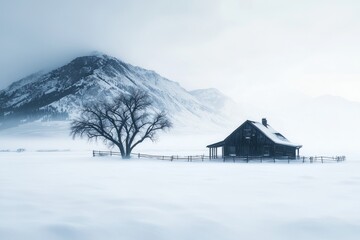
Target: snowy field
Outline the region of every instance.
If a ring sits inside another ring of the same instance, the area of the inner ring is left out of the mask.
[[[55,240],[59,239],[94,240],[104,239],[108,240],[145,239],[167,240],[202,239],[206,240],[247,239],[299,239],[303,240],[360,239],[360,162],[350,160],[342,163],[316,164],[225,163],[179,162],[166,162],[155,160],[121,160],[115,157],[91,157],[91,152],[35,152],[27,151],[22,153],[8,152],[0,152],[0,240]]]

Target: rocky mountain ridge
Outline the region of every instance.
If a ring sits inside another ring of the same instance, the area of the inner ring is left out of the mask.
[[[176,83],[165,78],[153,71],[134,66],[123,62],[113,57],[103,54],[96,54],[77,58],[65,65],[49,72],[38,72],[13,83],[7,88],[0,91],[0,115],[2,127],[36,120],[71,119],[76,116],[80,107],[87,102],[110,99],[119,94],[128,92],[130,88],[137,88],[147,92],[154,102],[155,110],[165,110],[176,125],[192,125],[211,124],[220,126],[229,122],[231,117],[223,110],[229,108],[233,108],[237,105],[230,99],[217,90],[212,89],[198,90],[189,92]]]

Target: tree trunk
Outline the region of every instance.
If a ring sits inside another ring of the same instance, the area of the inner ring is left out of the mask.
[[[131,148],[129,144],[126,144],[126,147],[125,150],[126,148],[125,152],[126,150],[125,158],[129,159],[131,155]]]
[[[124,149],[122,145],[118,144],[117,147],[119,148],[121,155],[121,156],[124,160],[126,157],[126,153],[125,155]]]
[[[131,150],[129,149],[127,149],[126,153],[125,158],[129,159],[131,155]]]

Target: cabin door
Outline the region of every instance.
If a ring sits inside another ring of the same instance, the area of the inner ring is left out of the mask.
[[[244,155],[246,156],[251,155],[250,150],[250,144],[247,144],[243,147],[244,151]]]
[[[265,157],[269,157],[270,155],[270,147],[267,145],[266,144],[263,148],[263,156]]]
[[[235,146],[228,146],[228,152],[229,156],[236,156],[236,150]]]

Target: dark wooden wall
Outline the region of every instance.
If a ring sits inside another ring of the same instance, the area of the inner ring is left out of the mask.
[[[296,157],[296,148],[288,146],[280,145],[274,143],[264,134],[251,124],[246,122],[239,128],[234,132],[225,140],[224,151],[224,156],[234,156],[232,155],[241,156],[252,156],[275,157],[283,157],[281,156]]]

